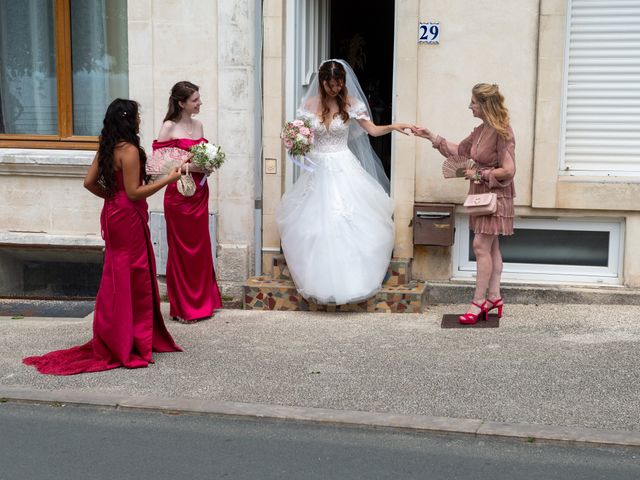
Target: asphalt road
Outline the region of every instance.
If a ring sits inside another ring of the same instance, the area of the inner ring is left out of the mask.
[[[59,405],[20,404],[8,402],[0,404],[0,480],[79,479],[213,479],[440,479],[560,479],[567,480],[613,479],[620,480],[640,478],[640,449],[534,443],[456,435],[429,435],[395,431],[220,417],[130,411]]]

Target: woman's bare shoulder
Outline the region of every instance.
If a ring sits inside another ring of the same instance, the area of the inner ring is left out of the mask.
[[[116,144],[114,150],[118,155],[127,156],[139,156],[139,152],[138,147],[127,141],[121,141]]]
[[[167,120],[162,123],[159,133],[157,137],[158,141],[165,141],[171,138],[171,135],[177,123],[171,120]]]
[[[317,96],[312,96],[305,100],[302,105],[301,108],[302,109],[309,112],[315,113],[315,112],[320,104],[320,98]]]

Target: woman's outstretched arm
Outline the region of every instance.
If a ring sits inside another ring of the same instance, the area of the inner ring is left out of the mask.
[[[371,121],[367,119],[357,119],[357,120],[365,131],[371,136],[376,137],[384,135],[394,131],[408,135],[413,133],[412,125],[404,123],[395,123],[387,125],[376,125]]]

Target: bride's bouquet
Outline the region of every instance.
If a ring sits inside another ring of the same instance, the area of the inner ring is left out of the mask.
[[[188,150],[192,153],[191,162],[194,166],[196,166],[205,171],[207,175],[220,168],[220,167],[224,162],[225,154],[219,145],[204,142],[193,146]]]
[[[285,123],[281,136],[284,145],[288,152],[293,156],[304,156],[309,152],[313,144],[314,138],[310,123],[308,120],[298,119]]]

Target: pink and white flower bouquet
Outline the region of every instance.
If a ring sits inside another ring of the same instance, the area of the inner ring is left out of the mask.
[[[314,138],[310,123],[308,120],[295,119],[295,120],[285,123],[281,135],[283,143],[290,155],[294,156],[304,156],[311,150],[314,140]]]

